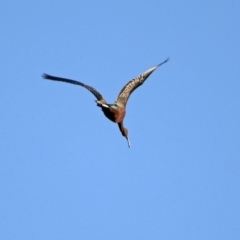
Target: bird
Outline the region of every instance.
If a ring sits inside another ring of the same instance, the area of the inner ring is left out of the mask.
[[[56,81],[64,82],[81,86],[85,88],[91,92],[96,98],[95,102],[99,108],[100,107],[106,117],[113,122],[118,124],[119,129],[123,137],[127,138],[128,147],[131,148],[130,141],[128,135],[128,129],[124,127],[123,123],[126,113],[126,106],[129,98],[133,91],[143,84],[148,77],[159,67],[165,63],[170,59],[168,57],[166,60],[144,72],[127,83],[121,90],[117,97],[117,98],[113,104],[108,104],[104,98],[102,94],[101,94],[94,88],[81,82],[75,80],[59,77],[54,76],[44,73],[42,76],[44,79]]]

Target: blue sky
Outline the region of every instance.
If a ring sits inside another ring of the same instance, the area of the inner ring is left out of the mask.
[[[199,239],[240,239],[240,115],[239,111],[240,101],[240,1],[35,1],[15,1],[7,0],[0,3],[0,53],[1,74],[0,179],[0,239],[8,240],[69,239],[134,239],[138,240],[151,239],[186,240]],[[141,73],[168,58],[171,60],[154,72],[145,83],[132,94],[127,106],[127,113],[124,123],[128,129],[132,147],[129,149],[117,126],[108,120],[94,102],[95,98],[87,90],[70,84],[43,80],[40,74],[45,73],[78,80],[97,88],[109,103],[113,103],[124,84]]]

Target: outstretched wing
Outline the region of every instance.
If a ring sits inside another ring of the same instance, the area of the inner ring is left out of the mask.
[[[89,86],[77,81],[69,79],[57,77],[46,74],[44,74],[41,76],[45,79],[57,81],[60,81],[69,83],[81,86],[85,88],[91,92],[97,99],[97,100],[103,102],[101,103],[106,103],[106,102],[102,95],[95,89],[90,86]]]
[[[114,104],[115,104],[120,107],[125,107],[127,103],[128,99],[133,91],[143,84],[144,82],[154,71],[155,70],[163,64],[167,62],[169,59],[168,57],[168,59],[152,68],[151,68],[137,77],[130,81],[123,87],[118,96]]]

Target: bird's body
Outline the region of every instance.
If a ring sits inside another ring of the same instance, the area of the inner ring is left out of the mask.
[[[125,108],[118,107],[114,105],[108,105],[108,107],[102,107],[102,110],[104,114],[107,118],[115,123],[119,123],[122,122],[125,116],[126,112]]]
[[[127,140],[128,141],[128,145],[130,148],[130,143],[128,137],[128,131],[123,125],[123,121],[126,114],[126,106],[128,99],[133,91],[137,88],[144,83],[144,82],[150,75],[155,70],[160,66],[168,61],[168,59],[165,60],[165,61],[146,71],[126,84],[122,89],[119,94],[114,104],[108,104],[101,94],[95,89],[89,86],[77,81],[69,79],[52,76],[47,74],[43,74],[43,78],[56,81],[60,81],[69,83],[82,86],[83,87],[87,89],[97,98],[96,102],[98,107],[102,107],[101,108],[104,114],[107,118],[115,123],[117,123],[122,134]]]

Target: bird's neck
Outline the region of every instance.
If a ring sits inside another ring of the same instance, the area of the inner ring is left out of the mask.
[[[125,129],[123,125],[123,122],[119,122],[121,123],[118,123],[119,128],[123,136],[125,136]]]

